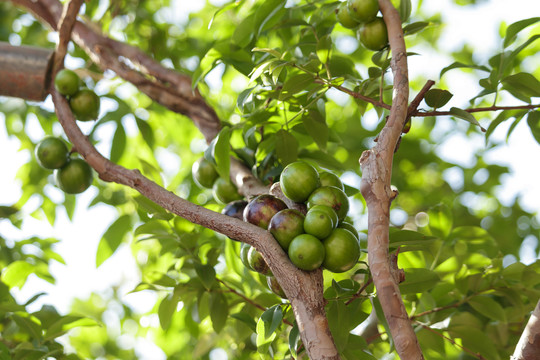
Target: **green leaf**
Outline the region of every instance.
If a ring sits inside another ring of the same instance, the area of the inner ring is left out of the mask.
[[[170,325],[174,315],[178,307],[179,297],[174,294],[174,292],[170,292],[163,298],[159,306],[158,310],[158,314],[160,325],[162,329],[167,330]]]
[[[173,215],[166,210],[161,206],[149,199],[144,196],[140,195],[133,196],[133,198],[137,204],[140,209],[150,215],[153,215],[153,217],[158,219],[169,220],[173,218]]]
[[[204,79],[205,76],[217,65],[218,61],[222,56],[220,52],[214,48],[211,48],[205,55],[201,60],[199,66],[195,72],[192,78],[193,79],[192,86],[193,89],[197,88],[199,82]]]
[[[540,112],[538,111],[532,111],[528,114],[527,119],[527,123],[531,132],[533,136],[540,145]]]
[[[399,285],[402,294],[417,293],[421,293],[429,290],[433,288],[436,284],[440,282],[440,279],[437,273],[428,269],[422,268],[406,268],[405,271],[405,281]]]
[[[504,310],[502,306],[491,297],[485,296],[476,296],[468,300],[468,302],[476,311],[485,316],[493,320],[504,322],[506,322],[506,315]]]
[[[35,339],[38,340],[42,339],[42,328],[39,324],[39,322],[37,318],[25,312],[17,312],[10,316],[21,329],[23,331]]]
[[[230,167],[230,135],[231,131],[229,127],[224,127],[220,132],[215,139],[215,145],[213,148],[213,157],[216,163],[216,168],[220,176],[225,179],[229,179]]]
[[[406,22],[409,18],[411,14],[412,9],[411,0],[400,0],[399,11],[400,18],[402,23]]]
[[[200,279],[204,287],[208,290],[210,290],[214,284],[216,280],[216,273],[214,267],[210,265],[195,264],[195,268],[196,272]]]
[[[326,150],[326,146],[329,138],[329,130],[325,120],[323,116],[320,112],[316,111],[307,111],[302,118],[303,124],[306,131],[313,139],[317,145],[322,151]]]
[[[245,103],[251,94],[252,92],[257,86],[253,86],[255,87],[248,88],[244,90],[238,95],[237,100],[237,106],[240,111],[244,112],[244,107]]]
[[[105,232],[102,237],[98,246],[96,257],[96,267],[98,267],[114,253],[122,242],[127,233],[131,231],[131,227],[132,223],[130,215],[123,215],[114,222],[110,226]]]
[[[472,124],[478,126],[484,132],[486,131],[479,123],[474,116],[470,113],[464,110],[460,109],[456,107],[452,107],[449,112],[456,117],[460,118],[467,121]]]
[[[232,317],[244,323],[245,323],[255,334],[257,325],[252,316],[251,316],[245,312],[237,312],[239,313],[231,314],[231,318]]]
[[[493,344],[493,340],[483,331],[476,328],[465,326],[456,326],[448,329],[449,332],[452,338],[460,338],[462,341],[462,345],[475,353],[481,354],[483,358],[493,360],[499,360],[500,358],[495,346]]]
[[[432,234],[437,237],[441,239],[445,239],[450,233],[452,229],[453,223],[453,216],[450,208],[444,204],[440,204],[433,207],[428,210],[429,222],[429,228]]]
[[[155,140],[154,134],[152,129],[150,125],[145,121],[138,118],[136,118],[137,127],[138,127],[140,133],[143,138],[143,139],[152,150],[154,148]]]
[[[316,52],[317,56],[321,62],[323,64],[327,63],[331,53],[332,47],[332,39],[330,35],[325,35],[319,39],[317,43]]]
[[[272,26],[279,11],[285,7],[286,1],[284,0],[265,0],[261,5],[255,12],[254,27],[257,38],[261,32],[267,29]]]
[[[490,69],[488,67],[481,65],[470,65],[459,62],[455,62],[450,65],[442,69],[439,76],[441,78],[447,71],[458,68],[463,68],[474,69],[483,71],[490,72]]]
[[[0,360],[12,360],[11,355],[10,357],[10,352],[9,348],[1,342],[0,343]]]
[[[256,340],[257,350],[259,354],[264,355],[268,353],[272,342],[276,337],[277,335],[275,331],[269,332],[273,322],[274,316],[279,317],[279,313],[276,313],[275,306],[265,311],[259,319],[257,323],[257,335]]]
[[[511,24],[507,27],[506,34],[503,45],[505,48],[514,42],[516,38],[518,33],[525,28],[539,21],[540,21],[540,17],[535,17],[527,19],[521,20]]]
[[[418,32],[422,30],[430,24],[429,22],[417,22],[406,25],[403,29],[404,35],[404,36],[411,35]]]
[[[433,243],[436,237],[427,235],[417,232],[410,230],[403,230],[395,228],[391,228],[389,234],[389,242],[392,247],[405,246],[418,245],[427,246],[432,243]]]
[[[526,97],[540,97],[540,82],[533,75],[529,73],[525,73],[521,72],[507,77],[502,80],[503,87],[511,92],[517,92],[521,94]]]
[[[226,323],[229,313],[229,309],[227,301],[223,293],[219,292],[212,292],[210,298],[210,302],[209,306],[210,316],[212,322],[212,326],[215,332],[218,333],[222,330]]]
[[[256,47],[251,50],[254,52],[262,52],[270,54],[275,57],[279,59],[282,55],[280,52],[274,49],[270,48],[260,48]]]
[[[344,350],[347,346],[348,341],[349,337],[349,324],[350,318],[347,306],[344,301],[337,300],[331,301],[327,309],[327,316],[329,324],[330,330],[334,339],[336,346],[340,352]]]
[[[276,154],[282,165],[284,166],[297,160],[298,154],[298,142],[294,136],[288,132],[284,130],[278,130],[276,133]]]
[[[126,146],[126,134],[123,126],[120,120],[117,123],[117,128],[113,137],[111,147],[110,156],[110,160],[115,163],[117,163],[123,154]]]
[[[294,357],[298,357],[297,349],[298,351],[298,346],[300,339],[300,334],[299,329],[296,322],[295,322],[293,327],[292,328],[289,333],[288,341],[289,345],[289,349],[291,353]]]
[[[3,269],[2,274],[0,278],[2,282],[11,288],[16,287],[22,288],[25,283],[28,276],[33,273],[35,268],[34,265],[22,260],[18,260],[9,264],[6,268]]]
[[[283,313],[282,309],[280,305],[275,305],[268,309],[261,315],[261,319],[265,326],[265,335],[267,338],[274,333],[280,324],[283,319]]]
[[[330,169],[344,170],[344,165],[340,162],[330,155],[326,153],[319,150],[312,151],[305,149],[301,149],[298,154],[298,158],[310,159],[314,160],[321,166]]]
[[[254,15],[250,15],[242,20],[236,27],[231,38],[232,42],[236,45],[242,48],[248,46],[254,37],[254,33],[255,17]]]
[[[17,207],[13,206],[0,206],[0,218],[7,218],[12,215],[18,212],[19,210]]]
[[[449,100],[453,97],[453,94],[446,90],[438,89],[430,89],[425,95],[425,101],[428,106],[435,108],[440,108],[447,104]]]
[[[51,340],[63,335],[68,331],[76,327],[80,327],[85,326],[85,327],[94,326],[99,326],[99,323],[93,319],[81,316],[68,315],[62,317],[51,325],[46,331],[45,338],[47,340]]]
[[[306,89],[309,85],[313,83],[313,76],[309,74],[303,73],[302,74],[292,75],[284,84],[280,95],[280,99],[284,99]]]

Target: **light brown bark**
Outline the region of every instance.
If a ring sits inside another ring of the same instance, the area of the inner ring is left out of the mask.
[[[511,360],[536,360],[540,358],[540,299],[531,315],[527,324],[521,336]]]

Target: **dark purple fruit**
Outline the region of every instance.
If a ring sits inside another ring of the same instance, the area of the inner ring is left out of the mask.
[[[300,211],[293,209],[285,209],[280,211],[272,217],[268,229],[284,250],[287,251],[290,243],[294,238],[304,232],[303,226],[305,217]]]
[[[245,221],[265,229],[267,229],[272,218],[278,212],[287,208],[286,204],[280,199],[268,194],[264,194],[256,197],[250,201],[244,210],[243,215],[244,222]]]
[[[237,200],[227,204],[224,208],[221,213],[228,216],[243,220],[243,212],[248,203],[247,201],[243,200]]]
[[[270,276],[268,277],[267,278],[267,283],[270,290],[277,295],[281,297],[286,299],[287,297],[284,291],[281,286],[278,282],[276,278],[274,276]]]
[[[250,268],[257,272],[267,276],[272,275],[272,273],[269,267],[264,259],[260,253],[253,247],[251,247],[248,252],[247,257],[248,263]]]

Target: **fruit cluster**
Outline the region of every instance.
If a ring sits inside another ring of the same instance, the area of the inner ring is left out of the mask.
[[[376,17],[379,10],[378,0],[347,0],[342,2],[336,11],[338,22],[344,27],[350,29],[354,29],[358,28],[358,36],[360,41],[366,48],[374,51],[378,51],[384,48],[388,43],[388,37],[386,25],[382,17]]]
[[[211,189],[215,200],[219,203],[226,204],[242,198],[234,184],[228,179],[221,178],[212,162],[203,157],[202,157],[193,164],[192,171],[193,178],[195,183],[202,188],[206,188]]]
[[[76,194],[81,193],[87,189],[91,184],[93,180],[92,168],[83,160],[79,158],[71,158],[69,151],[65,143],[62,139],[55,137],[46,137],[37,144],[35,148],[35,155],[39,165],[46,169],[54,170],[54,176],[56,184],[60,189],[69,194]]]
[[[57,74],[55,78],[54,84],[57,91],[68,99],[70,107],[77,120],[84,121],[90,121],[98,118],[100,106],[100,100],[95,92],[87,88],[81,86],[82,82],[78,75],[74,71],[67,69],[62,69]]]

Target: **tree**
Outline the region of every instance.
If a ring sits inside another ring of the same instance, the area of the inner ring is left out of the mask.
[[[485,61],[478,60],[467,46],[454,54],[436,82],[416,74],[410,81],[407,63],[416,44],[436,44],[441,20],[424,16],[420,2],[413,14],[410,1],[378,0],[390,43],[377,52],[340,45],[343,38],[353,42],[355,33],[338,25],[335,12],[340,2],[326,1],[302,2],[269,1],[206,6],[180,25],[170,18],[172,3],[145,2],[120,4],[86,3],[82,20],[75,20],[82,2],[16,0],[1,3],[4,28],[15,28],[22,43],[54,47],[46,35],[59,31],[51,76],[61,69],[70,38],[75,44],[68,53],[86,64],[78,71],[89,87],[103,84],[101,98],[112,104],[86,132],[76,122],[67,99],[50,86],[56,116],[38,103],[1,102],[7,132],[20,140],[23,148],[34,151],[26,119],[36,115],[45,133],[64,137],[100,177],[92,183],[100,191],[92,203],[113,206],[119,214],[101,239],[97,254],[98,267],[124,242],[134,236],[133,252],[146,254],[140,264],[143,280],[133,291],[151,290],[161,294],[156,309],[162,330],[140,326],[137,333],[154,332],[155,340],[169,358],[208,358],[210,349],[222,347],[231,359],[256,357],[330,359],[380,358],[394,352],[404,359],[500,359],[511,355],[539,297],[538,262],[528,265],[516,261],[522,239],[537,233],[540,226],[534,215],[522,209],[518,201],[503,206],[495,191],[508,167],[486,163],[482,151],[474,155],[474,164],[465,167],[442,159],[436,147],[457,131],[473,138],[484,132],[486,150],[498,146],[491,136],[499,124],[512,119],[508,134],[525,118],[537,142],[540,117],[534,98],[540,97],[540,84],[525,60],[537,57],[539,35],[534,34],[539,18],[530,18],[502,27],[501,50]],[[361,181],[345,188],[354,209],[350,214],[360,231],[364,254],[355,268],[340,275],[319,269],[308,273],[295,267],[269,232],[254,225],[219,213],[222,206],[192,181],[192,164],[204,154],[191,151],[203,138],[208,144],[204,156],[214,164],[221,179],[230,179],[246,199],[268,191],[285,199],[275,184],[284,166],[299,159]],[[9,289],[23,285],[30,272],[54,282],[46,265],[58,257],[52,247],[54,240],[34,238],[15,243],[2,239],[2,339],[0,353],[7,359],[108,357],[135,358],[134,351],[122,349],[108,334],[111,329],[91,327],[101,320],[106,307],[83,301],[74,305],[74,315],[61,315],[48,306],[37,312],[26,311],[28,304],[16,304]],[[52,224],[59,208],[72,215],[77,196],[51,197],[50,173],[32,159],[21,167],[23,195],[16,205],[2,207],[4,218],[18,226],[31,197],[41,200],[41,211]],[[249,244],[261,253],[288,299],[282,300],[266,288],[266,278],[245,269],[240,259],[240,242]],[[480,82],[480,93],[471,95],[469,105],[453,104],[444,79],[459,70]],[[87,325],[70,338],[78,354],[66,355],[57,338],[73,327]],[[179,167],[172,170],[159,161],[159,152],[180,154]],[[358,120],[370,115],[380,118],[375,130]],[[115,132],[98,138],[98,129],[113,123]],[[538,355],[526,347],[513,355],[518,359]],[[95,149],[104,143],[111,147],[106,157]],[[125,320],[140,316],[123,306]],[[39,255],[30,254],[22,248],[31,243]],[[447,179],[449,172],[457,172],[460,182]],[[119,32],[123,42],[111,38]],[[11,31],[2,32],[5,41]]]

